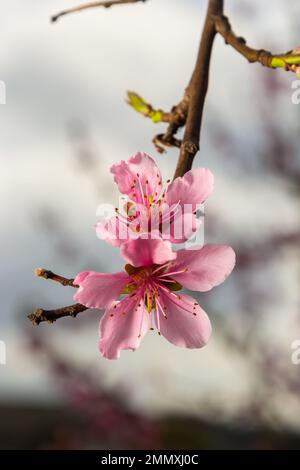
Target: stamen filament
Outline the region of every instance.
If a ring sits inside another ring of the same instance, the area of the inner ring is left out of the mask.
[[[171,262],[169,261],[164,264],[155,269],[152,273],[152,275],[156,274],[156,273],[165,268],[169,265],[171,265]]]
[[[183,273],[187,272],[187,268],[185,268],[182,270],[170,272],[168,272],[161,274],[159,277],[158,275],[158,279],[165,277],[168,277],[174,275]]]

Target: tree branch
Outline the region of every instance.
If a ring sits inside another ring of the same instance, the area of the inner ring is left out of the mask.
[[[78,286],[74,284],[74,279],[69,279],[54,273],[52,271],[41,268],[36,268],[34,272],[37,277],[41,277],[45,279],[49,279],[59,283],[64,286],[69,286],[77,288]]]
[[[88,308],[81,304],[78,303],[73,305],[51,310],[37,309],[32,313],[27,316],[34,325],[38,325],[42,322],[52,323],[58,319],[63,317],[70,316],[75,318],[77,314],[84,311],[88,309]],[[69,286],[77,288],[78,286],[74,284],[74,279],[69,279],[57,274],[53,273],[52,271],[41,268],[35,268],[35,276],[41,277],[45,279],[49,279],[59,283],[64,286]]]
[[[73,305],[51,310],[45,310],[40,308],[35,310],[34,312],[28,315],[29,320],[35,325],[39,325],[41,322],[45,322],[52,323],[59,319],[63,317],[69,316],[75,318],[79,313],[89,309],[87,307],[78,303]]]
[[[254,49],[248,46],[244,38],[236,36],[232,29],[229,21],[227,17],[223,15],[217,15],[214,17],[215,27],[217,32],[222,35],[226,43],[230,45],[251,63],[257,62],[262,64],[264,66],[272,68],[278,68],[280,67],[289,70],[291,66],[300,64],[300,53],[295,54],[292,50],[284,54],[273,55],[272,53],[263,49]]]
[[[142,2],[146,2],[148,0],[113,0],[109,1],[99,1],[91,2],[84,4],[65,10],[62,11],[57,14],[52,16],[51,18],[51,22],[55,22],[60,18],[63,16],[73,13],[78,12],[85,10],[99,7],[110,8],[111,6],[127,4],[134,3]]]
[[[180,128],[185,125],[187,115],[189,99],[188,90],[187,89],[180,103],[172,108],[170,112],[166,112],[160,109],[156,109],[149,103],[136,93],[131,91],[127,91],[127,98],[126,102],[136,111],[149,118],[155,123],[165,122],[169,124],[165,133],[156,135],[153,139],[153,142],[158,152],[162,154],[165,150],[165,147],[172,147],[174,146],[180,148],[182,142],[174,136]]]
[[[223,0],[209,0],[206,18],[200,42],[199,50],[195,67],[190,84],[188,88],[189,97],[189,104],[186,122],[186,126],[179,157],[174,177],[182,176],[191,169],[194,158],[199,149],[200,134],[205,100],[208,87],[210,61],[213,44],[216,32],[214,17],[223,13]]]

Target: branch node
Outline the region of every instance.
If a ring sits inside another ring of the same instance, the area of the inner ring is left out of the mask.
[[[190,141],[185,141],[184,143],[183,141],[182,148],[184,153],[188,154],[188,156],[192,156],[196,155],[196,154],[199,150],[199,145],[194,142]]]

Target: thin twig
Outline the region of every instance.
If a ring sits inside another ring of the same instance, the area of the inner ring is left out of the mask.
[[[64,286],[69,286],[77,288],[78,286],[74,284],[74,279],[69,279],[57,274],[53,273],[52,271],[41,268],[36,268],[34,272],[36,276],[41,277],[45,279],[49,279],[59,283]]]
[[[189,102],[188,92],[186,91],[182,100],[177,106],[173,106],[169,112],[164,111],[161,109],[156,108],[135,92],[128,90],[126,102],[136,111],[146,117],[151,119],[155,123],[169,123],[165,133],[159,134],[153,138],[153,142],[158,152],[162,154],[165,150],[165,147],[176,147],[180,148],[182,142],[174,136],[180,128],[185,125],[188,107],[188,100]]]
[[[69,14],[78,12],[89,9],[101,7],[106,8],[110,8],[111,6],[127,4],[132,3],[144,2],[148,0],[112,0],[110,1],[99,1],[91,2],[76,6],[69,9],[64,10],[55,15],[54,14],[51,18],[51,22],[55,22],[61,17]]]
[[[281,67],[288,67],[294,64],[300,63],[300,55],[290,51],[284,54],[275,54],[275,55],[268,51],[263,49],[255,49],[247,45],[245,38],[236,36],[232,29],[229,21],[227,17],[223,15],[217,15],[214,17],[215,27],[217,32],[222,35],[226,43],[230,45],[251,63],[258,62],[264,66],[272,68]]]
[[[194,157],[199,149],[200,134],[205,100],[208,87],[210,61],[213,44],[216,32],[214,17],[223,13],[223,0],[209,0],[208,8],[199,48],[196,64],[189,87],[189,92],[190,98],[185,131],[180,151],[180,154],[174,177],[182,176],[191,169]]]
[[[58,319],[67,316],[76,317],[78,313],[85,311],[88,308],[83,305],[78,303],[73,305],[56,309],[51,310],[37,309],[32,313],[27,316],[34,325],[38,325],[42,322],[52,323]],[[74,284],[74,279],[69,279],[57,274],[53,273],[52,271],[41,268],[37,268],[35,271],[35,276],[41,277],[45,279],[49,279],[59,283],[64,286],[69,286],[77,288],[78,286]]]
[[[41,322],[45,322],[52,323],[61,318],[69,316],[75,318],[79,313],[89,309],[87,307],[81,304],[77,303],[72,305],[56,309],[50,310],[45,310],[40,308],[35,310],[34,312],[28,315],[29,320],[35,325],[39,325]]]
[[[165,151],[165,147],[176,147],[180,148],[181,144],[181,140],[175,137],[175,135],[181,126],[176,124],[169,124],[165,133],[163,134],[159,134],[155,135],[152,141],[155,146],[156,150],[160,153],[164,153]]]

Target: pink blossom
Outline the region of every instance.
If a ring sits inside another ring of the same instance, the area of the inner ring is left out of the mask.
[[[122,161],[112,166],[111,170],[120,192],[128,197],[128,201],[125,205],[125,212],[121,213],[117,210],[116,216],[105,222],[99,222],[96,226],[97,234],[106,241],[118,247],[129,239],[137,238],[143,233],[151,233],[152,238],[156,235],[175,243],[181,243],[190,238],[199,225],[196,215],[196,211],[212,192],[214,180],[212,173],[206,168],[197,168],[189,171],[182,177],[177,178],[163,189],[161,173],[153,159],[145,153],[137,153],[127,161]]]
[[[77,274],[74,283],[80,286],[75,296],[76,301],[90,308],[106,309],[100,323],[100,339],[99,348],[102,355],[110,359],[119,359],[121,350],[128,349],[134,350],[139,347],[142,337],[155,325],[159,332],[169,341],[177,346],[189,348],[201,348],[208,342],[211,332],[211,324],[207,315],[195,299],[185,294],[177,294],[182,287],[196,291],[205,292],[222,283],[231,272],[235,263],[235,253],[229,246],[217,245],[208,245],[196,250],[181,250],[173,252],[170,242],[159,239],[145,239],[139,238],[122,244],[120,252],[127,263],[124,272],[109,274],[90,271]]]

